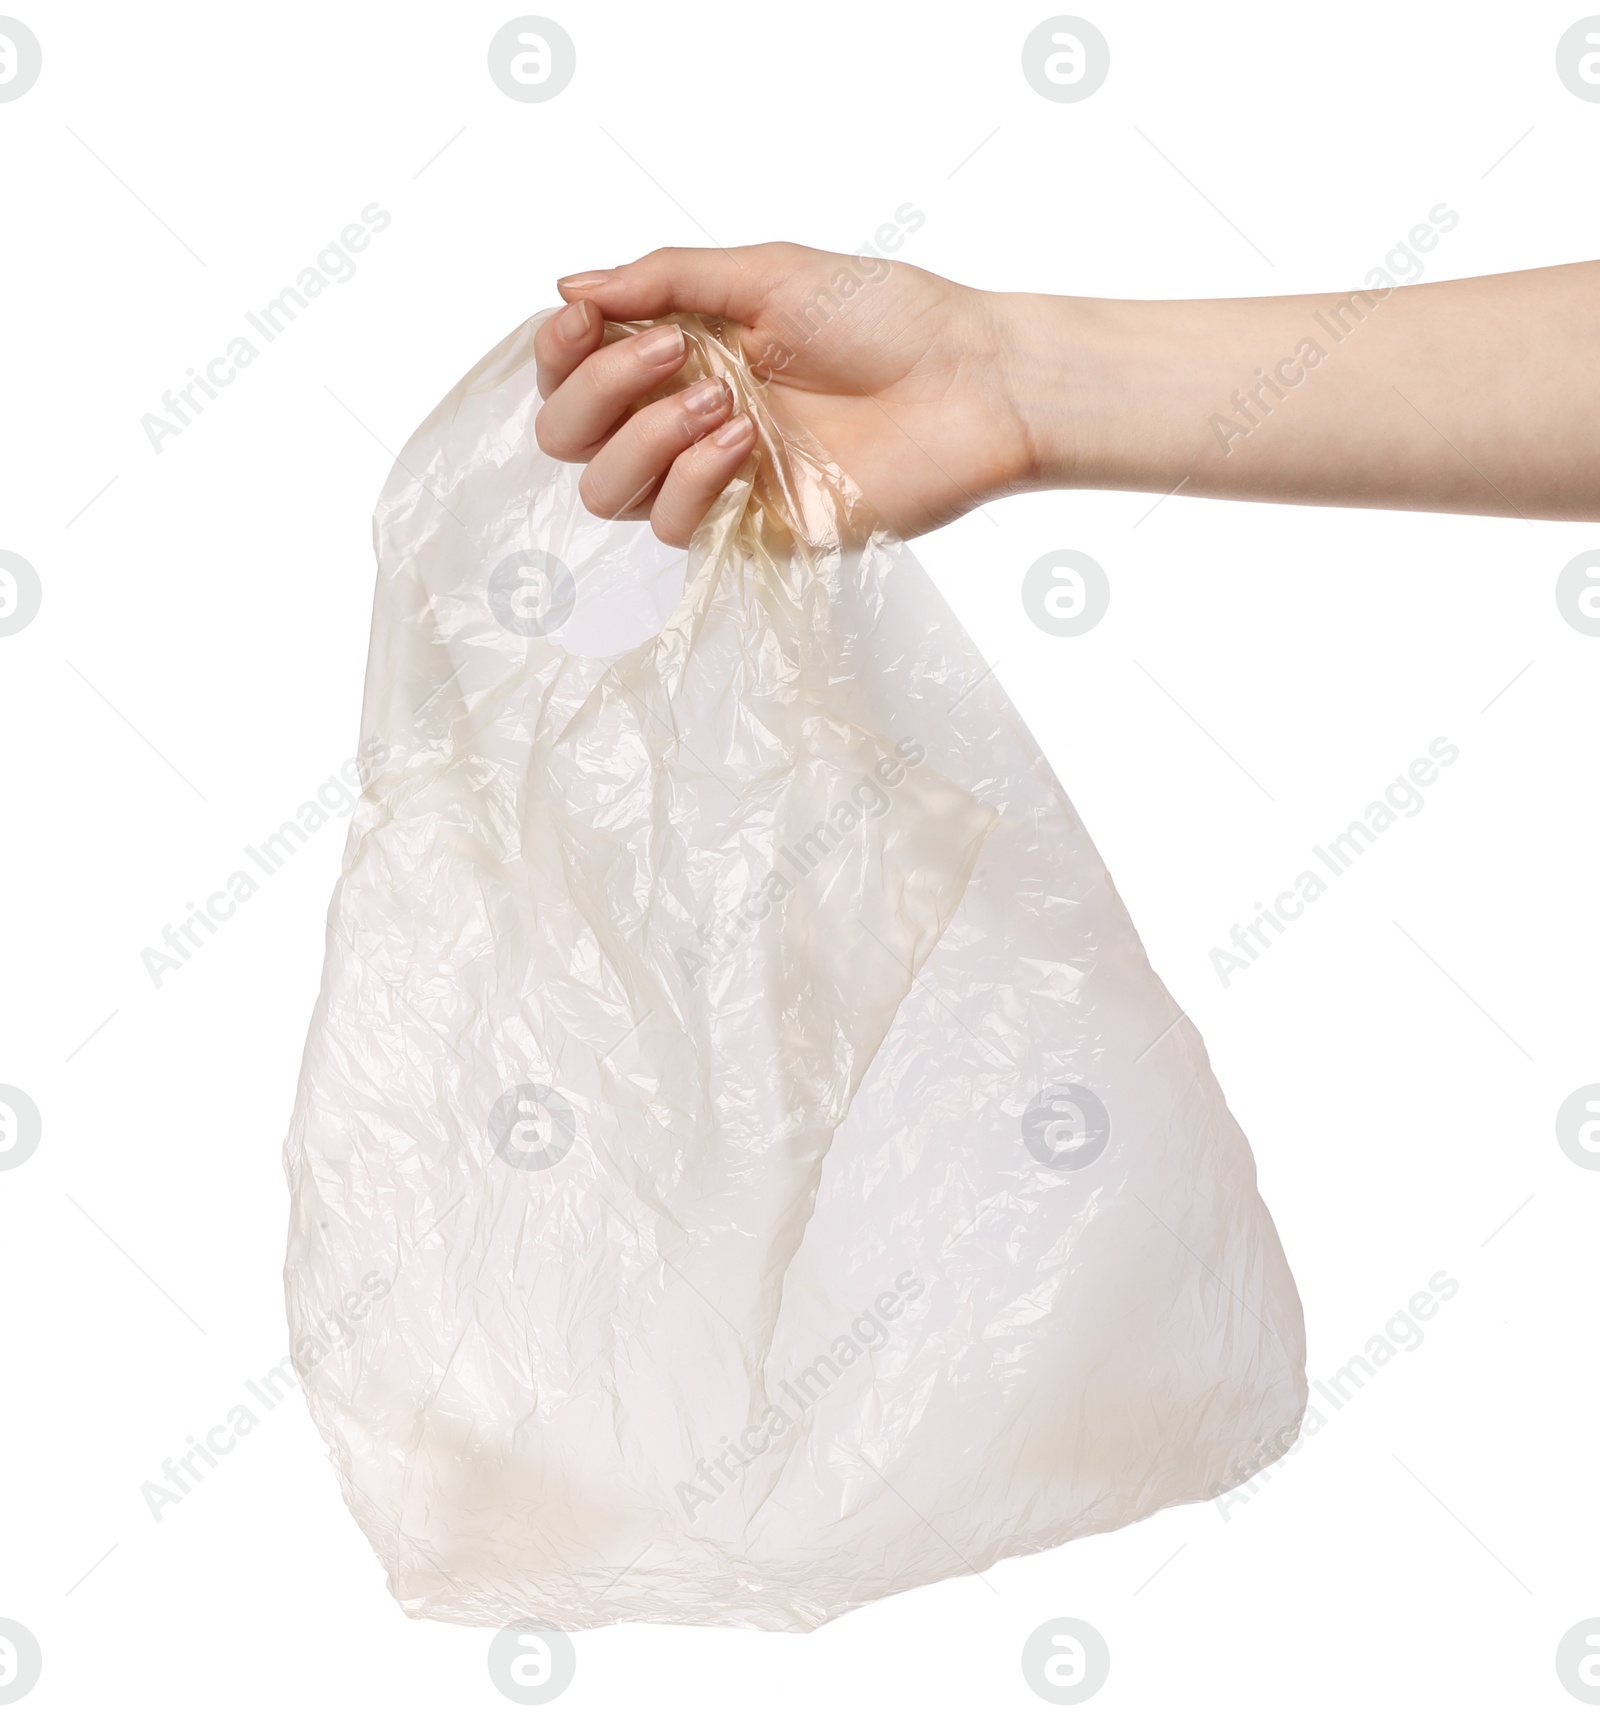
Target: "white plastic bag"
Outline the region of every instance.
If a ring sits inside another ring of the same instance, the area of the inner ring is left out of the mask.
[[[370,781],[352,824],[286,1157],[293,1199],[287,1282],[295,1360],[353,1511],[409,1614],[494,1626],[525,1618],[569,1630],[625,1619],[807,1628],[888,1592],[981,1568],[1235,1486],[1291,1443],[1305,1402],[1301,1309],[1250,1160],[1192,1028],[1155,977],[1099,858],[1030,736],[923,572],[819,454],[779,437],[728,332],[684,318],[694,371],[725,375],[762,434],[683,561],[639,527],[595,520],[577,500],[578,470],[538,453],[532,322],[478,364],[408,442],[376,510],[378,580],[363,726]]]

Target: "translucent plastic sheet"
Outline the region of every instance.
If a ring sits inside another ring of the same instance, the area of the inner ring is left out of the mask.
[[[362,731],[369,781],[352,823],[286,1156],[293,1202],[287,1280],[294,1357],[348,1501],[409,1614],[494,1626],[525,1618],[568,1630],[628,1619],[806,1629],[861,1603],[1231,1489],[1292,1442],[1305,1401],[1301,1308],[1252,1167],[1194,1031],[1155,977],[1104,867],[1037,747],[923,572],[820,454],[781,437],[728,332],[688,319],[690,372],[726,375],[761,436],[684,559],[637,526],[595,520],[578,502],[578,471],[538,452],[532,321],[479,363],[409,440],[375,514],[379,570]]]

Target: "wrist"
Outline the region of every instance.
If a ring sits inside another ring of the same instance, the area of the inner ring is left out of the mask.
[[[1015,488],[1163,489],[1183,476],[1169,398],[1184,355],[1162,327],[1159,303],[1027,294],[994,295],[1006,408],[1016,422],[1018,444],[1025,452]],[[1176,459],[1179,467],[1169,476],[1166,470]]]
[[[998,316],[1005,333],[1003,374],[1008,402],[1027,458],[1018,477],[1018,488],[1093,488],[1097,485],[1098,453],[1108,431],[1106,401],[1114,393],[1105,374],[1112,360],[1102,331],[1094,328],[1093,302],[1038,294],[1000,294]]]
[[[1076,308],[1082,302],[1039,294],[1006,293],[989,295],[991,317],[997,331],[998,379],[1003,409],[1011,425],[1011,444],[1019,453],[1012,487],[1019,490],[1092,486],[1095,405],[1104,389],[1086,386],[1087,374],[1101,362],[1090,353]]]

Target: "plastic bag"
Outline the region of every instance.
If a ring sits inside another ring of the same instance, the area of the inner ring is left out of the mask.
[[[1305,1402],[1301,1308],[1243,1141],[1191,1026],[1154,976],[1105,869],[1037,747],[926,576],[823,456],[778,434],[730,332],[686,317],[690,372],[723,374],[761,434],[684,559],[637,526],[595,520],[577,500],[578,471],[538,452],[532,321],[477,364],[407,443],[375,513],[379,569],[363,723],[367,786],[353,818],[286,1156],[293,1202],[286,1282],[294,1358],[349,1503],[407,1613],[496,1627],[523,1618],[570,1630],[626,1619],[803,1629],[890,1592],[983,1567],[1234,1487],[1292,1442]]]

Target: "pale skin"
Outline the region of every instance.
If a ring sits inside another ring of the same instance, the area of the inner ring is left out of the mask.
[[[1038,488],[1094,488],[1268,501],[1593,521],[1600,512],[1600,262],[1368,292],[1202,301],[1122,301],[977,291],[898,261],[853,259],[783,243],[732,249],[665,249],[613,270],[570,275],[557,284],[567,307],[541,327],[534,343],[544,403],[535,426],[541,449],[583,466],[581,500],[600,517],[648,521],[663,542],[682,547],[752,449],[755,431],[720,384],[699,384],[639,407],[683,366],[682,337],[655,329],[601,346],[604,325],[692,313],[728,320],[780,426],[810,433],[895,533],[910,539],[997,497]]]

